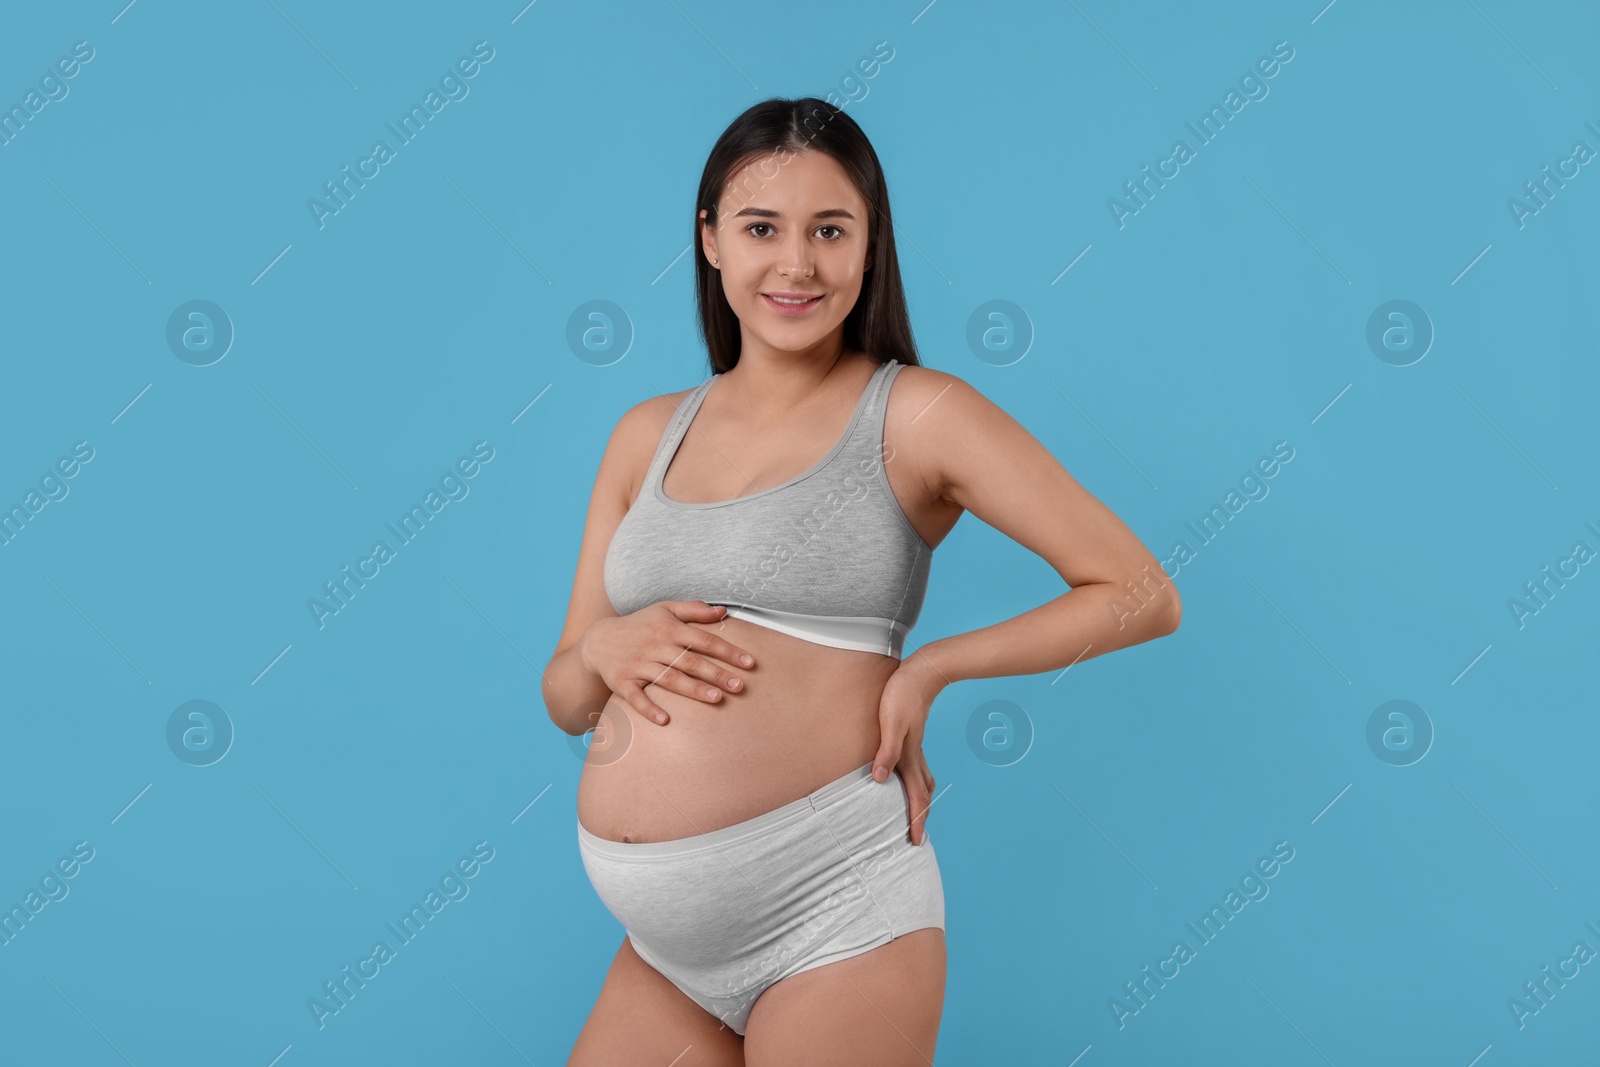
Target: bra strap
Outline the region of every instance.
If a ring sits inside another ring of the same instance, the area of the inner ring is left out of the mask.
[[[866,447],[875,458],[881,452],[886,415],[886,399],[889,386],[895,376],[904,365],[892,358],[879,367],[871,387],[871,395],[859,424],[855,429],[856,434],[866,433]]]
[[[648,471],[645,488],[652,489],[652,483],[661,483],[669,457],[674,454],[705,396],[717,376],[713,375],[689,393],[679,405],[664,431]]]

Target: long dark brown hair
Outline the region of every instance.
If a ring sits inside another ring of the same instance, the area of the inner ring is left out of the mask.
[[[794,99],[772,98],[748,108],[725,129],[711,150],[703,172],[696,201],[693,238],[698,320],[713,374],[727,372],[737,364],[741,348],[740,322],[726,298],[717,272],[698,251],[702,246],[700,210],[708,212],[704,225],[717,226],[718,200],[732,176],[755,158],[774,153],[824,152],[840,164],[869,208],[868,259],[861,295],[843,323],[843,344],[848,348],[863,351],[883,363],[891,357],[906,365],[919,365],[898,266],[888,191],[878,157],[860,126],[840,109],[814,96]]]

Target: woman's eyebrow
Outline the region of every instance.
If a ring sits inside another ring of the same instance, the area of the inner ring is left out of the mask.
[[[773,218],[781,218],[781,213],[770,209],[755,207],[746,207],[735,212],[729,217],[734,218],[746,216]],[[844,218],[855,222],[855,216],[847,210],[839,208],[820,210],[814,214],[812,218]]]

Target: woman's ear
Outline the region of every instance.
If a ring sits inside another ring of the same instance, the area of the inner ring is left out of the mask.
[[[701,240],[703,248],[703,253],[711,264],[715,267],[719,258],[717,253],[714,228],[707,223],[707,210],[703,208],[698,212],[701,225]]]

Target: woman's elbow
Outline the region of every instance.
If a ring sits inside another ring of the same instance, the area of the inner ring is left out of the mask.
[[[1182,614],[1181,600],[1175,590],[1169,589],[1167,600],[1167,608],[1163,615],[1164,624],[1161,636],[1170,635],[1178,629],[1181,622]]]

